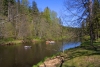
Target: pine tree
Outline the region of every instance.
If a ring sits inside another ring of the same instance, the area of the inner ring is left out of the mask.
[[[7,16],[8,14],[8,0],[3,0],[3,14]]]
[[[3,13],[6,17],[8,14],[8,8],[12,5],[14,5],[15,1],[16,0],[3,0]]]
[[[94,1],[93,12],[93,21],[94,23],[93,24],[94,28],[93,26],[94,32],[94,38],[95,40],[98,39],[99,35],[99,30],[100,32],[99,26],[100,28],[100,6],[99,8],[100,5],[98,0],[96,0]]]
[[[32,3],[32,13],[34,14],[38,14],[39,12],[37,5],[37,4],[34,0]]]
[[[47,21],[48,22],[50,23],[51,21],[50,14],[50,10],[47,6],[44,10],[44,13],[43,14]]]
[[[3,9],[3,0],[0,0],[0,14],[2,14],[2,9],[3,11],[2,7]]]

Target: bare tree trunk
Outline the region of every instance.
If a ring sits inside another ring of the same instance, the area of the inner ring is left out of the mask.
[[[91,45],[93,45],[93,27],[92,23],[93,25],[92,20],[92,0],[89,0],[89,21],[90,31],[90,35]]]
[[[8,2],[8,21],[10,21],[10,2]]]
[[[20,10],[20,0],[17,0],[18,4],[17,5],[17,16],[19,14]]]
[[[8,21],[9,21],[13,22],[14,18],[13,17],[13,13],[12,8],[13,10],[14,5],[11,4],[11,2],[8,2]]]

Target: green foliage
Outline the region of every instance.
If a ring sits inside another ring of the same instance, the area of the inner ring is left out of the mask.
[[[100,56],[98,55],[94,55],[92,56],[85,56],[77,57],[73,59],[66,61],[62,67],[99,67],[100,66],[99,63],[100,59],[99,61]],[[96,59],[93,59],[94,58]]]
[[[83,37],[83,41],[86,41],[90,40],[90,36],[86,35],[84,36]]]
[[[0,44],[4,44],[6,42],[2,39],[0,39]]]
[[[40,66],[43,62],[42,61],[40,62],[36,65],[31,66],[33,67],[39,67],[39,64]]]
[[[34,14],[38,14],[39,12],[37,5],[37,4],[34,0],[32,3],[32,13]]]
[[[8,42],[14,41],[15,39],[11,37],[10,38],[6,38],[0,39],[0,44],[4,44]]]
[[[3,14],[7,16],[8,14],[8,0],[3,0],[3,7],[4,5],[3,9],[4,13]]]
[[[50,10],[47,6],[44,10],[43,14],[49,24],[51,21],[50,14]]]
[[[99,34],[100,28],[99,29],[100,25],[100,18],[99,20],[100,16],[100,2],[98,0],[94,0],[93,5],[92,11],[93,9],[92,16],[93,14],[92,19],[89,19],[89,17],[87,17],[86,24],[87,25],[84,24],[85,22],[82,23],[82,34],[83,38],[82,36],[83,41],[85,40],[89,40],[93,39],[91,40],[95,41],[99,38],[100,38],[99,35],[100,37],[100,32]],[[92,33],[93,34],[90,34],[90,30]],[[90,38],[87,36],[90,35]],[[89,21],[91,20],[92,22]],[[91,23],[92,23],[92,24],[91,25]],[[90,29],[90,27],[91,27],[91,28]],[[91,41],[91,42],[92,42],[93,41]]]
[[[27,41],[35,39],[39,40],[43,39],[41,40],[47,40],[49,39],[54,40],[58,40],[64,38],[66,38],[66,34],[67,36],[70,32],[67,30],[68,28],[61,25],[63,24],[60,24],[61,19],[57,17],[57,13],[54,11],[52,11],[48,8],[50,7],[46,7],[43,12],[39,12],[39,10],[37,6],[37,4],[34,0],[32,3],[32,6],[29,6],[29,1],[27,0],[16,0],[18,1],[12,0],[2,0],[3,1],[3,5],[1,4],[1,6],[5,7],[2,10],[3,13],[4,11],[3,19],[10,19],[10,21],[9,22],[5,20],[0,21],[0,22],[4,22],[4,24],[0,25],[3,27],[1,28],[0,26],[0,33],[1,31],[0,35],[2,32],[2,36],[5,38],[15,37],[16,39],[20,39],[20,40],[24,39],[25,41],[29,40]],[[8,10],[8,3],[10,3],[10,7],[9,7],[10,9]],[[2,19],[1,16],[2,16],[0,13],[0,19]],[[10,11],[12,12],[8,12],[9,10]],[[9,13],[9,17],[8,14],[8,13]],[[0,0],[0,2],[2,1]],[[63,29],[63,33],[62,31]]]
[[[11,38],[5,38],[4,41],[9,42],[10,41],[14,41],[16,39],[9,37]]]
[[[90,44],[89,41],[85,41],[87,42],[82,43],[82,46],[75,48],[67,50],[66,50],[64,54],[66,55],[64,55],[65,59],[65,62],[64,62],[62,67],[99,67],[100,66],[99,64],[100,58],[99,60],[100,56],[100,50],[99,46],[100,48],[100,43],[98,42],[92,43],[96,46],[94,47],[97,47],[98,51],[94,51],[93,49],[94,48],[89,45]],[[61,55],[62,55],[62,54],[61,53]]]
[[[10,1],[10,5],[11,3],[13,5],[15,2],[15,0],[3,0],[3,14],[7,16],[8,14],[8,4]]]

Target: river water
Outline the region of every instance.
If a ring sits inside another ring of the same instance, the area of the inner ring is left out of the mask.
[[[76,47],[80,45],[82,43],[78,42],[67,42],[63,41],[65,42],[57,42],[54,44],[45,44],[45,42],[43,42],[36,44],[30,43],[20,44],[9,46],[0,46],[0,67],[31,67],[36,64],[42,60],[46,57],[52,56],[53,54],[57,54],[56,53],[61,51],[64,50]]]

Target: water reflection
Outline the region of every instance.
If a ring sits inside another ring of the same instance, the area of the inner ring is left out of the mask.
[[[63,49],[63,50],[75,47],[80,45],[80,42],[72,42],[66,43],[68,42],[63,42],[63,44],[62,46],[62,42],[57,42],[54,44],[48,44],[48,45],[44,43],[46,42],[41,42],[43,43],[35,44],[29,43],[16,45],[12,46],[0,46],[0,67],[32,67],[33,64],[37,64],[37,63],[45,58],[45,57],[50,56],[60,51],[60,49],[64,48]]]

